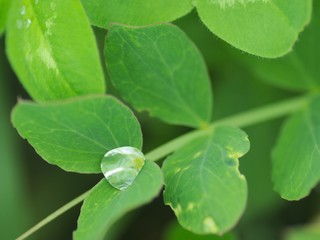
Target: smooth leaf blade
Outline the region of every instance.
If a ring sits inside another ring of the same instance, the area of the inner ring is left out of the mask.
[[[287,120],[287,121],[284,125],[277,143],[273,152],[273,165],[272,176],[275,190],[285,199],[290,200],[298,200],[308,195],[313,187],[319,182],[320,178],[320,127],[320,97],[317,97],[302,112],[297,113]]]
[[[318,43],[320,42],[320,34],[317,27],[320,25],[320,1],[314,1],[313,6],[313,15],[311,23],[306,28],[299,38],[299,39],[292,52],[284,57],[270,61],[262,59],[252,58],[247,59],[246,63],[247,63],[252,71],[262,80],[277,87],[293,90],[312,90],[319,89],[320,83],[319,79],[320,71],[318,64],[320,60],[320,47]]]
[[[165,204],[170,205],[177,217],[180,224],[185,228],[197,234],[222,234],[234,226],[240,217],[245,208],[247,196],[247,186],[245,178],[239,173],[238,166],[238,158],[244,155],[249,149],[249,142],[246,134],[237,128],[225,126],[219,126],[214,129],[210,135],[198,138],[183,147],[165,160],[163,167],[165,182],[165,189],[164,194]]]
[[[115,22],[136,26],[140,26],[153,24],[163,22],[170,22],[188,13],[193,7],[191,0],[168,0],[156,1],[134,0],[124,2],[116,0],[82,0],[82,3],[90,20],[93,25],[105,28],[109,27],[110,23]]]
[[[39,101],[44,101],[69,98],[70,97],[92,93],[104,93],[105,89],[104,78],[97,48],[93,33],[80,2],[78,0],[74,1],[68,1],[58,0],[53,2],[49,1],[18,0],[13,2],[8,23],[6,38],[8,56],[11,63],[22,84],[34,100]]]
[[[141,111],[146,110],[153,116],[157,117],[164,121],[169,123],[194,127],[198,127],[206,125],[211,120],[212,102],[212,96],[210,83],[205,64],[199,52],[193,44],[181,30],[174,26],[166,24],[151,26],[144,28],[136,28],[114,25],[110,29],[106,41],[105,54],[108,68],[113,85],[119,90],[125,100],[134,106],[137,110]]]
[[[155,197],[159,194],[161,188],[163,183],[163,177],[160,168],[154,163],[147,160],[144,166],[132,185],[123,191],[118,190],[114,188],[104,179],[94,187],[84,202],[78,222],[78,228],[74,233],[74,240],[89,240],[93,239],[97,240],[102,239],[113,223],[126,213],[131,210],[151,201]]]
[[[289,52],[297,39],[298,35],[309,21],[311,16],[312,0],[252,0],[246,0],[242,1],[236,0],[229,1],[219,0],[201,0],[196,2],[198,12],[201,19],[212,32],[235,47],[252,54],[264,57],[273,58],[281,56]]]
[[[100,164],[105,153],[112,149],[123,146],[132,146],[141,149],[142,143],[142,136],[140,126],[134,115],[129,109],[114,98],[109,96],[98,95],[94,96],[81,97],[61,102],[42,104],[41,105],[26,101],[21,101],[14,109],[12,115],[13,124],[23,138],[27,139],[41,157],[50,163],[58,166],[67,171],[86,173],[101,173]]]

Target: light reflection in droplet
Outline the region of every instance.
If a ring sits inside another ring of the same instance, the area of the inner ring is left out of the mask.
[[[120,190],[124,190],[131,185],[136,177],[139,173],[143,166],[145,161],[145,158],[143,154],[139,149],[132,147],[121,147],[109,151],[106,153],[101,162],[101,169],[105,177],[112,186]]]

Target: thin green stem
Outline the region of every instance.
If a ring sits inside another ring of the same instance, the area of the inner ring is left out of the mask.
[[[86,192],[77,197],[66,204],[48,216],[31,228],[23,234],[16,239],[17,240],[22,240],[26,238],[41,228],[67,211],[78,204],[82,202],[89,193],[90,190]]]
[[[213,128],[218,125],[233,125],[239,127],[245,127],[249,126],[273,119],[285,116],[289,114],[302,108],[307,102],[308,98],[305,96],[283,101],[241,113],[230,117],[224,118],[220,120],[215,121],[209,125],[206,129],[200,130],[195,130],[174,139],[162,145],[157,148],[146,154],[146,158],[153,161],[156,161],[166,156],[182,146],[187,143],[198,137],[206,134]]]
[[[218,125],[233,125],[239,127],[245,127],[249,126],[273,119],[285,116],[302,108],[307,102],[308,98],[305,96],[303,96],[268,105],[264,107],[257,109],[252,110],[219,120],[212,123],[205,129],[199,130],[195,130],[174,139],[162,145],[150,152],[146,154],[146,158],[150,160],[155,161],[159,160],[164,157],[173,152],[184,145],[189,142],[200,136],[206,135],[211,130]],[[16,239],[20,240],[24,239],[71,208],[83,201],[88,194],[88,191],[68,203],[41,221],[21,236]]]

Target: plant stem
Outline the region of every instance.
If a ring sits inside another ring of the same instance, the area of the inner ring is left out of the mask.
[[[89,194],[90,190],[86,192],[77,197],[66,204],[48,216],[31,228],[23,234],[16,239],[17,240],[22,240],[26,238],[56,218],[73,207],[82,202],[88,194]]]
[[[239,127],[246,127],[269,120],[285,116],[289,114],[302,108],[307,102],[308,98],[305,96],[283,101],[260,108],[241,113],[236,115],[219,120],[212,123],[205,129],[192,131],[174,139],[164,144],[153,150],[145,155],[148,160],[157,161],[171,153],[181,147],[187,143],[200,136],[205,135],[211,130],[218,125],[233,125]],[[26,238],[36,231],[62,214],[76,205],[83,201],[90,191],[88,191],[83,194],[68,203],[57,210],[41,221],[22,235],[16,239],[21,240]]]
[[[209,125],[206,129],[198,130],[193,131],[176,138],[162,145],[157,148],[146,154],[146,158],[153,161],[156,161],[166,156],[184,145],[189,142],[198,137],[206,134],[216,126],[219,125],[231,125],[239,127],[245,127],[249,126],[273,119],[285,116],[289,114],[302,108],[307,102],[308,98],[305,96],[283,101],[241,113],[230,117],[224,118],[220,120],[215,121]]]

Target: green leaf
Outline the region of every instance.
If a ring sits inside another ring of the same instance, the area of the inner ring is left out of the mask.
[[[272,58],[282,56],[290,51],[300,32],[309,21],[311,16],[311,12],[312,0],[197,0],[196,5],[200,18],[211,31],[218,36],[235,47],[252,54]]]
[[[94,187],[84,202],[78,222],[78,228],[74,233],[74,240],[89,240],[93,239],[97,240],[102,239],[113,223],[126,213],[131,210],[149,202],[158,195],[163,183],[162,173],[157,164],[147,160],[144,166],[132,185],[123,191],[118,190],[114,188],[104,179]]]
[[[304,30],[295,46],[293,51],[286,56],[272,61],[265,60],[252,57],[246,61],[252,71],[262,80],[275,86],[285,88],[283,89],[304,90],[310,90],[319,89],[320,85],[319,75],[320,77],[320,69],[318,66],[320,55],[320,47],[318,43],[320,42],[320,33],[318,30],[320,23],[320,1],[314,1],[313,8],[313,17],[310,25]]]
[[[67,171],[86,173],[101,173],[100,164],[105,153],[112,149],[123,146],[132,146],[140,149],[142,145],[142,136],[140,126],[134,115],[129,109],[114,98],[109,96],[98,95],[78,98],[56,103],[47,103],[41,105],[26,101],[21,101],[14,109],[12,115],[13,124],[23,138],[27,139],[41,157],[51,164],[57,165],[61,168]]]
[[[317,97],[302,111],[289,118],[284,125],[279,137],[273,153],[273,180],[276,191],[280,194],[282,198],[289,200],[298,200],[308,195],[313,187],[319,182],[320,178],[320,110],[320,97]]]
[[[193,7],[191,0],[165,0],[157,1],[135,0],[128,1],[110,0],[82,0],[82,3],[90,20],[93,25],[105,28],[107,28],[111,22],[116,22],[131,25],[140,26],[163,22],[170,22],[188,13]]]
[[[68,1],[60,0],[52,1],[30,0],[17,0],[12,3],[7,29],[6,39],[8,56],[13,67],[21,82],[33,99],[37,101],[43,101],[68,98],[74,96],[82,95],[90,93],[104,93],[105,89],[104,78],[95,40],[87,18],[79,0]]]
[[[201,55],[194,45],[181,30],[172,25],[166,24],[151,26],[144,28],[135,28],[117,25],[113,25],[110,29],[106,41],[105,53],[109,72],[115,88],[119,90],[125,100],[134,106],[139,111],[146,110],[153,116],[157,117],[168,123],[178,124],[195,127],[206,125],[210,121],[212,108],[212,96],[210,83],[206,67]]]
[[[237,128],[225,126],[218,126],[207,136],[200,137],[186,145],[165,160],[163,167],[165,182],[165,189],[164,194],[165,204],[170,205],[177,217],[180,224],[187,229],[198,234],[222,234],[234,226],[243,212],[246,204],[247,194],[247,185],[244,176],[239,173],[238,166],[238,158],[244,155],[249,149],[249,142],[246,134]]]
[[[0,0],[0,36],[1,36],[5,29],[5,26],[7,21],[7,17],[11,2],[11,0]]]
[[[169,230],[165,236],[164,240],[210,240],[236,240],[235,236],[233,234],[229,233],[226,234],[222,236],[207,235],[203,236],[204,235],[198,235],[194,234],[191,232],[184,229],[179,225],[176,223],[171,225],[169,229]]]

